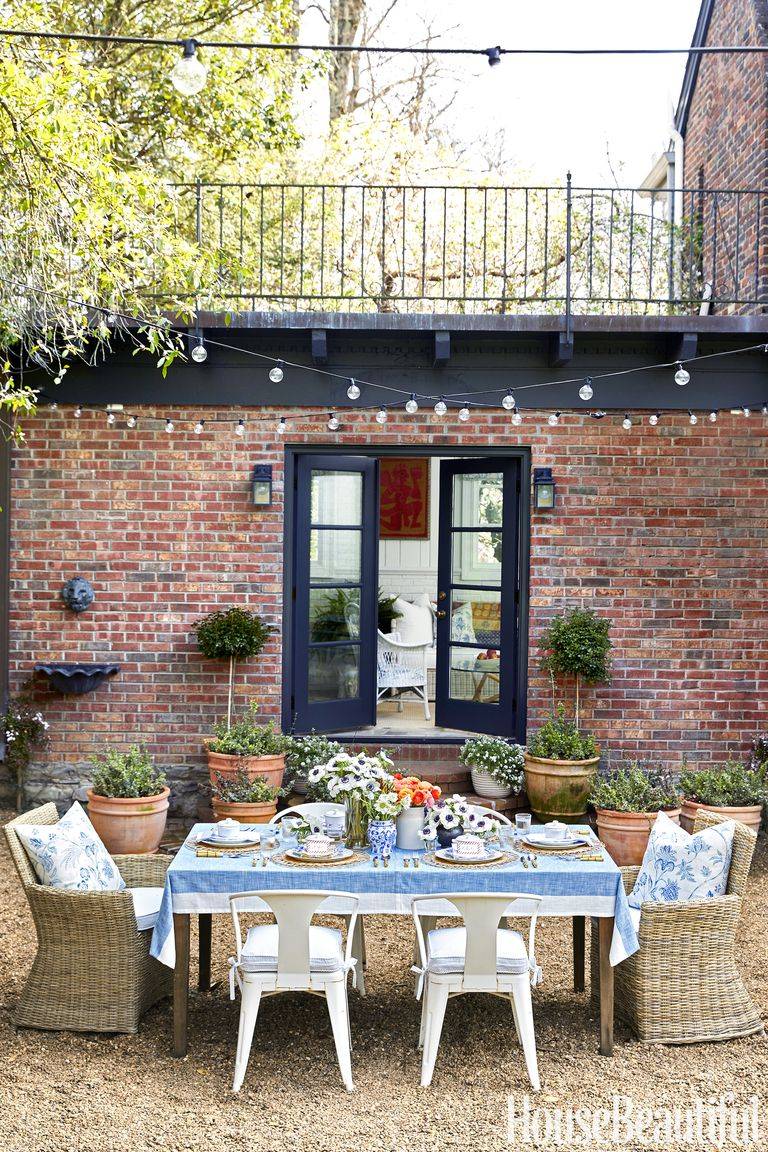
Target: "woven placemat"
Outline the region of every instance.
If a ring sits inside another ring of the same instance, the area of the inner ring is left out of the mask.
[[[471,869],[485,869],[503,866],[511,862],[514,862],[517,857],[503,852],[500,857],[492,861],[471,864],[463,863],[456,863],[437,859],[433,852],[426,852],[423,857],[423,862],[428,865],[439,868],[449,869],[453,870],[458,869],[466,870]]]
[[[532,847],[526,844],[519,849],[522,853],[563,860],[581,860],[589,862],[601,862],[605,859],[600,845],[582,845],[569,848],[549,848],[541,846]]]
[[[233,848],[225,849],[197,846],[195,849],[196,857],[201,858],[240,857],[245,857],[253,855],[255,850],[254,848],[242,849]]]
[[[366,854],[359,852],[353,852],[351,857],[333,861],[327,861],[317,862],[307,859],[300,861],[289,858],[284,852],[273,854],[272,859],[277,865],[300,868],[317,868],[340,867],[362,862],[370,858]]]

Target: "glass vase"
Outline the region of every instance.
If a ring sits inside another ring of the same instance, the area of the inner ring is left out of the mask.
[[[345,799],[346,821],[345,844],[349,848],[367,847],[367,837],[369,818],[363,799],[359,796],[347,795]]]

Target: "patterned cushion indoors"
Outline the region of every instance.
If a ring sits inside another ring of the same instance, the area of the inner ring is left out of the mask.
[[[468,602],[455,608],[451,616],[451,640],[472,644],[477,643],[473,625],[472,603]]]
[[[41,883],[62,889],[89,891],[116,891],[125,888],[125,883],[117,867],[97,834],[80,804],[75,802],[66,814],[54,825],[17,825],[15,830],[27,853]]]
[[[729,820],[691,835],[672,821],[664,812],[660,812],[653,826],[637,879],[628,900],[631,907],[640,908],[643,902],[666,902],[696,900],[716,897],[726,893],[735,827],[735,821]]]

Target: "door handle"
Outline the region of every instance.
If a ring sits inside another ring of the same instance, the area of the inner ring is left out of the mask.
[[[443,619],[447,616],[447,612],[444,610],[437,610],[436,613],[436,617],[439,619]]]
[[[440,591],[439,593],[438,591],[438,600],[441,601],[446,599],[448,594],[444,591]]]

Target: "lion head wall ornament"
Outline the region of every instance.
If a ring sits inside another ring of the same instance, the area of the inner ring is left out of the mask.
[[[80,613],[86,610],[92,603],[94,599],[94,591],[90,582],[83,577],[77,576],[68,581],[62,588],[62,597],[67,607],[76,613]]]

